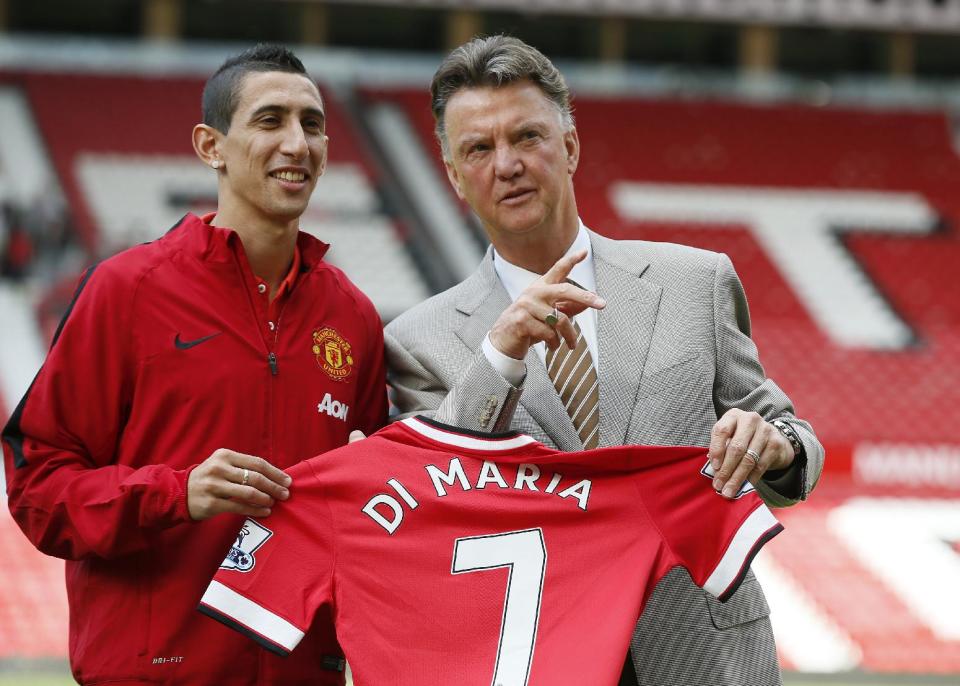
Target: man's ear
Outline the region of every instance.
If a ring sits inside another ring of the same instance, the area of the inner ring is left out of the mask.
[[[196,154],[204,164],[215,169],[223,169],[225,165],[219,151],[220,140],[222,139],[222,133],[216,129],[205,124],[197,124],[192,131],[192,143]]]
[[[449,181],[456,192],[458,197],[462,200],[466,200],[461,189],[460,180],[460,175],[452,161],[450,159],[444,158],[444,163],[448,178]]]
[[[324,135],[322,155],[318,168],[317,173],[318,178],[324,174],[328,163],[329,140],[328,136]]]
[[[578,166],[580,149],[578,135],[575,127],[571,127],[569,131],[565,132],[563,138],[565,148],[567,156],[567,164],[568,174],[572,176],[575,172]]]

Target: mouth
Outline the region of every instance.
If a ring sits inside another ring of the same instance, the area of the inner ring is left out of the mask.
[[[295,170],[283,169],[270,172],[269,176],[283,182],[286,184],[293,184],[298,186],[305,183],[309,179],[309,174],[301,170]]]
[[[516,189],[507,193],[502,196],[500,202],[506,204],[518,204],[523,202],[535,193],[535,189]]]

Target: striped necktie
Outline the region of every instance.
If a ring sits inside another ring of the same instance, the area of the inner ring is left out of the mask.
[[[598,377],[584,335],[574,320],[573,325],[577,335],[576,347],[572,350],[562,341],[556,350],[547,350],[546,363],[548,373],[586,450],[597,448],[599,443],[599,400]]]

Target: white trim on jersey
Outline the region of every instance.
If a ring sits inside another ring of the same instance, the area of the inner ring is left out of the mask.
[[[443,430],[421,421],[414,417],[410,417],[401,421],[407,427],[428,438],[450,446],[492,452],[509,450],[536,443],[536,439],[527,435],[521,434],[511,438],[498,438],[485,439]]]
[[[292,651],[304,636],[304,632],[289,622],[219,582],[213,579],[206,590],[200,602],[239,623],[251,631],[286,649],[288,652]]]
[[[765,505],[762,504],[750,514],[737,531],[720,561],[703,586],[704,590],[721,599],[733,583],[737,583],[746,571],[746,567],[756,551],[767,539],[767,534],[772,530],[782,528],[779,522]]]

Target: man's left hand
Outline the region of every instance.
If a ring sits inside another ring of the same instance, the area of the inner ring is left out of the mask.
[[[767,470],[785,469],[791,465],[795,456],[793,446],[773,425],[767,422],[757,412],[748,412],[735,408],[727,411],[713,427],[708,455],[716,475],[713,484],[714,488],[725,497],[734,498],[746,480],[755,485]]]

